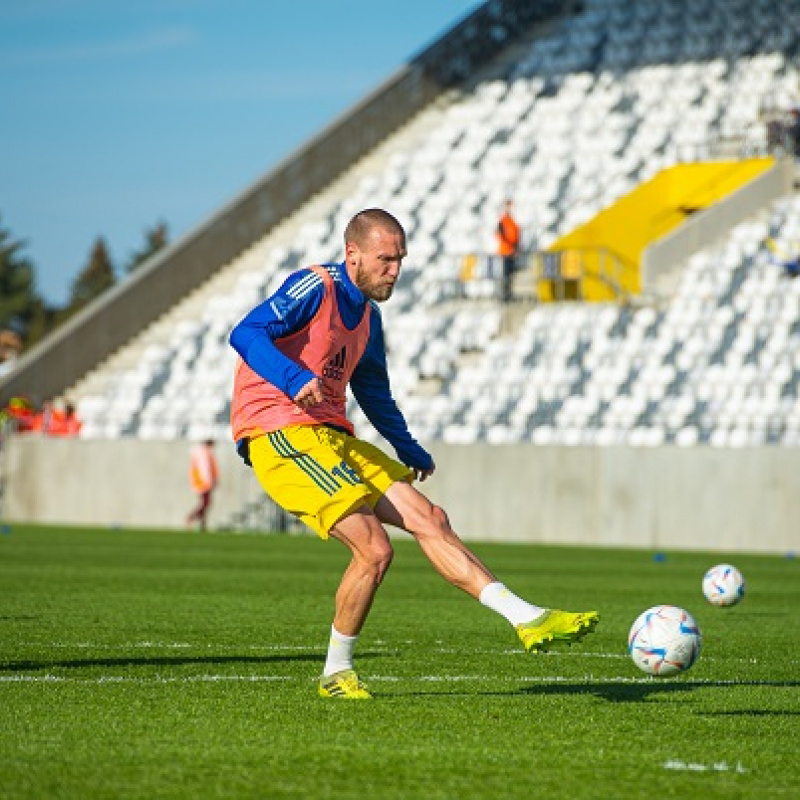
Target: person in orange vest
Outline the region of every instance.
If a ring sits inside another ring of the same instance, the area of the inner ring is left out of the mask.
[[[501,288],[501,301],[506,302],[513,300],[512,283],[512,277],[516,267],[516,259],[521,240],[521,230],[513,215],[513,201],[509,199],[505,201],[504,212],[497,227],[498,253],[502,261]]]
[[[78,435],[83,424],[76,413],[74,405],[68,402],[64,406],[63,411],[50,402],[44,404],[42,412],[38,415],[34,429],[45,435],[59,437],[73,437]]]
[[[66,436],[78,436],[82,427],[82,421],[78,416],[75,407],[72,403],[67,403],[61,417],[59,435]]]
[[[200,530],[206,530],[208,512],[211,504],[212,494],[218,483],[218,467],[213,448],[214,444],[213,440],[208,439],[192,448],[190,460],[190,480],[192,489],[198,496],[198,506],[187,516],[187,525],[199,524]]]

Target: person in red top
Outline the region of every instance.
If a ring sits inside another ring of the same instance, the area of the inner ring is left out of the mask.
[[[82,422],[78,416],[73,403],[66,403],[64,411],[59,422],[59,431],[58,435],[65,436],[78,436],[82,427]]]
[[[206,530],[208,511],[210,507],[213,492],[218,483],[218,467],[215,455],[213,450],[214,444],[213,440],[208,439],[194,447],[191,452],[190,461],[190,480],[192,489],[198,496],[198,504],[187,517],[187,525],[199,524],[200,530]]]
[[[516,260],[521,241],[521,230],[513,215],[513,200],[506,200],[504,208],[504,212],[498,224],[497,232],[498,248],[498,253],[502,261],[501,286],[501,300],[506,303],[513,299],[512,282],[512,277],[516,267]]]

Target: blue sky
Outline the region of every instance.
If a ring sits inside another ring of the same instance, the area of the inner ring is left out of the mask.
[[[51,303],[64,304],[74,277],[85,264],[96,236],[103,235],[118,266],[142,246],[145,230],[164,220],[173,239],[193,228],[388,77],[453,24],[482,4],[477,0],[144,0],[133,3],[99,0],[0,0],[0,224],[26,243],[25,253],[36,265],[37,289]]]

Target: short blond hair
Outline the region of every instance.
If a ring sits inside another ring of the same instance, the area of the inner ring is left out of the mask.
[[[354,215],[346,227],[344,233],[345,244],[353,243],[360,247],[364,247],[369,235],[374,229],[379,228],[397,233],[405,238],[405,232],[400,222],[391,214],[383,209],[377,208],[370,208],[361,211]]]

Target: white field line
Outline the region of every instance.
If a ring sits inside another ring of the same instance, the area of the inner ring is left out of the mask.
[[[61,684],[138,684],[143,685],[230,682],[277,682],[282,681],[306,683],[317,680],[293,675],[210,675],[170,676],[155,675],[147,677],[119,676],[104,675],[91,678],[83,678],[46,674],[42,675],[12,675],[0,676],[0,684],[23,684],[38,683]],[[616,684],[663,685],[669,681],[653,677],[601,676],[588,675],[571,677],[560,675],[538,676],[463,675],[432,675],[410,676],[374,675],[364,674],[366,682],[420,682],[443,683],[484,682],[495,683],[572,684],[579,683],[587,686]],[[688,680],[691,685],[703,684],[714,686],[759,686],[759,681],[737,680],[718,680],[706,678]]]
[[[31,646],[63,648],[110,650],[139,649],[198,649],[235,650],[248,649],[293,651],[315,649],[300,645],[266,644],[231,644],[172,642],[147,641],[118,643],[113,644],[89,642],[48,642],[25,641],[17,643],[24,646]]]
[[[734,764],[722,761],[709,764],[693,762],[686,762],[682,760],[672,759],[663,764],[663,768],[669,770],[697,772],[724,772],[731,771],[741,774],[749,772],[749,769],[744,767],[739,760]]]
[[[0,676],[0,683],[68,683],[91,684],[159,684],[182,683],[225,682],[269,682],[298,680],[296,676],[228,675],[199,675],[176,677],[170,677],[158,675],[147,677],[111,676],[99,676],[95,678],[76,678],[46,674],[41,676],[22,675],[18,676]]]

